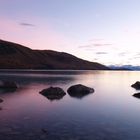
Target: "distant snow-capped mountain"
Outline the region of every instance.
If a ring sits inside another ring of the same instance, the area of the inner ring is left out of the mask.
[[[108,67],[114,70],[140,70],[140,66],[126,65],[120,65],[122,66],[115,65],[112,65],[108,66]]]

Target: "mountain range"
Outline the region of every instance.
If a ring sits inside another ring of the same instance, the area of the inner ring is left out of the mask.
[[[73,55],[63,52],[59,52],[51,50],[33,50],[29,48],[22,45],[6,41],[2,40],[0,40],[0,69],[38,69],[57,70],[57,69],[64,70],[68,70],[66,69],[73,70],[109,70],[110,68],[106,66],[96,62],[90,62],[79,58]]]
[[[140,66],[128,65],[119,65],[121,66],[115,65],[111,65],[107,67],[110,67],[110,69],[115,70],[129,70],[134,71],[132,70],[139,71],[140,70]]]

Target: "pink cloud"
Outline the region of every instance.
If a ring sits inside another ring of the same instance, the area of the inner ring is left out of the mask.
[[[113,44],[105,43],[96,43],[92,45],[96,47],[97,45],[97,47],[100,46],[98,47],[103,46],[111,46]]]
[[[110,46],[114,44],[108,43],[94,43],[87,45],[79,46],[79,48],[88,48],[99,47]]]

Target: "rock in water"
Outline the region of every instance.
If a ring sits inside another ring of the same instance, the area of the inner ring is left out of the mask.
[[[2,98],[1,100],[0,98],[0,103],[3,102]]]
[[[137,82],[131,85],[131,87],[135,88],[136,90],[140,90],[140,82],[138,80]]]
[[[17,87],[16,83],[15,82],[7,81],[1,81],[0,84],[0,88],[7,89],[16,89]]]
[[[135,93],[133,96],[137,98],[140,98],[140,93]]]
[[[82,98],[84,96],[94,92],[94,89],[80,84],[76,84],[78,85],[74,85],[69,88],[68,88],[67,92],[68,92],[70,96],[75,97],[79,98],[77,97]]]
[[[44,95],[46,97],[50,100],[58,100],[62,98],[64,98],[62,97],[66,95],[66,94],[63,89],[62,89],[58,87],[50,87],[46,89],[42,89],[44,90],[40,91],[40,94]]]

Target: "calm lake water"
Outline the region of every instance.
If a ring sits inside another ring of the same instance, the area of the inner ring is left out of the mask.
[[[19,87],[16,91],[10,91],[0,90],[0,97],[5,101],[0,104],[0,140],[140,140],[140,99],[131,96],[135,93],[140,92],[130,87],[132,84],[140,79],[140,72],[134,71],[11,71],[13,72],[7,71],[8,72],[0,71],[0,79],[9,80],[15,81]],[[82,97],[70,97],[67,93],[62,99],[58,100],[49,100],[45,97],[38,93],[43,89],[52,86],[58,86],[62,88],[66,91],[72,85],[79,83],[94,88],[95,92],[86,96]]]

